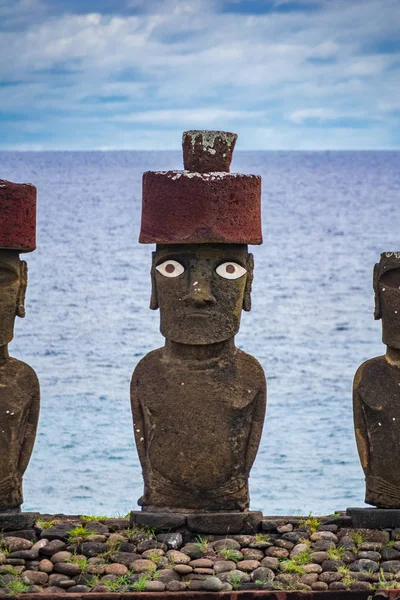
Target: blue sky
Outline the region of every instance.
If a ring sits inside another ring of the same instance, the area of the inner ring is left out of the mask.
[[[182,130],[199,128],[231,130],[239,134],[238,149],[400,149],[400,0],[0,0],[0,149],[20,150],[87,149],[179,149]]]

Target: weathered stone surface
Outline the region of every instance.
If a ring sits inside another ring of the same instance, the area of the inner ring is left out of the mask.
[[[50,574],[53,570],[54,566],[52,562],[50,560],[44,559],[40,561],[39,566],[39,571],[46,572],[44,573]]]
[[[30,550],[34,544],[32,542],[23,538],[15,537],[10,537],[6,536],[3,540],[4,545],[11,553],[24,550]]]
[[[6,531],[21,530],[26,529],[33,528],[34,524],[37,519],[39,513],[6,513],[0,513],[0,531]]]
[[[394,560],[390,561],[386,561],[381,563],[380,566],[381,569],[386,572],[396,573],[400,571],[400,561],[398,560]]]
[[[156,565],[153,561],[146,559],[140,559],[135,561],[134,561],[131,566],[133,570],[137,573],[144,573],[150,570],[156,569]]]
[[[260,562],[256,560],[242,560],[237,563],[236,568],[239,570],[247,572],[251,572],[261,566]]]
[[[130,523],[140,526],[147,526],[151,528],[155,528],[158,530],[167,530],[179,527],[182,527],[186,525],[186,516],[178,513],[168,512],[150,512],[132,511],[130,514]]]
[[[221,539],[216,541],[211,544],[211,547],[217,552],[223,549],[236,550],[240,550],[241,546],[239,542],[233,539],[229,538],[224,538],[226,539]]]
[[[11,552],[8,556],[9,559],[19,558],[28,561],[32,561],[37,559],[39,554],[39,552],[31,549],[29,550],[21,550],[13,552]]]
[[[350,569],[353,571],[370,571],[375,572],[379,570],[379,564],[374,561],[367,559],[359,559],[350,565]]]
[[[82,544],[81,543],[80,549],[81,547],[81,553],[87,557],[91,557],[96,555],[99,554],[107,552],[109,549],[107,545],[108,544],[96,542],[86,542]]]
[[[266,582],[271,581],[274,579],[275,575],[274,571],[268,568],[262,566],[257,568],[252,572],[250,576],[253,581],[259,581]]]
[[[68,575],[66,576],[72,577],[79,574],[81,572],[81,568],[77,564],[60,562],[61,563],[56,563],[54,566],[54,571],[63,575]]]
[[[173,592],[177,592],[186,590],[186,586],[183,582],[173,580],[175,581],[171,581],[166,585],[167,591]]]
[[[196,559],[189,562],[189,566],[193,568],[212,568],[214,563],[210,560],[206,558],[202,558],[200,559]]]
[[[375,313],[375,319],[382,319],[382,339],[387,348],[385,355],[367,361],[360,366],[354,378],[353,398],[354,418],[357,446],[366,481],[366,503],[371,504],[381,509],[400,509],[400,468],[397,460],[392,460],[393,455],[397,455],[400,449],[400,392],[398,375],[400,364],[400,327],[397,313],[400,309],[400,252],[386,252],[381,254],[380,262],[374,267]],[[400,526],[399,514],[387,515],[376,513],[374,523],[385,522],[385,526]],[[360,518],[360,513],[356,511],[351,513],[352,519]],[[365,512],[361,518],[367,518]]]
[[[148,581],[146,585],[145,591],[152,592],[163,592],[165,589],[165,583],[161,581],[157,580],[155,581]]]
[[[175,550],[169,550],[166,555],[174,564],[187,564],[191,561],[191,557],[186,554],[186,553]]]
[[[60,540],[55,539],[46,544],[45,546],[40,549],[40,554],[47,556],[52,556],[58,552],[65,550],[66,546],[66,544]]]
[[[262,518],[262,513],[254,511],[242,513],[208,513],[192,515],[188,515],[187,520],[187,525],[190,530],[201,533],[219,534],[222,535],[240,531],[247,532],[257,531],[260,526]]]
[[[49,579],[49,577],[47,573],[38,571],[33,571],[27,570],[23,572],[23,579],[25,583],[37,585],[42,585],[46,584]]]
[[[71,552],[65,551],[59,551],[52,555],[50,561],[54,564],[60,562],[65,562],[67,561],[73,556]]]
[[[140,242],[159,244],[153,256],[151,308],[160,308],[162,334],[167,338],[165,347],[148,354],[135,369],[130,387],[135,438],[145,482],[144,496],[138,502],[146,512],[154,509],[187,512],[199,510],[214,511],[230,511],[231,515],[219,513],[217,519],[194,513],[187,517],[187,526],[193,532],[221,534],[257,532],[261,525],[262,514],[247,513],[235,517],[232,511],[244,511],[249,507],[248,479],[260,439],[266,403],[265,378],[259,362],[234,347],[234,337],[239,329],[242,308],[250,311],[250,289],[254,262],[247,250],[247,243],[261,243],[260,224],[260,178],[255,176],[184,171],[180,172],[146,172],[143,178],[143,206]],[[190,132],[185,138],[194,165],[225,164],[228,156],[219,153],[226,144],[225,134],[220,132]],[[198,415],[192,425],[188,426],[187,413]],[[211,134],[213,145],[204,144]],[[161,403],[158,390],[163,390]]]
[[[343,578],[343,574],[336,572],[324,572],[319,575],[319,580],[324,582],[328,584],[328,585],[332,583],[332,582],[339,581]]]
[[[203,582],[202,589],[206,591],[213,592],[217,592],[221,591],[224,587],[222,582],[219,578],[215,577],[209,577]]]
[[[281,548],[273,546],[269,548],[265,551],[265,555],[269,557],[274,557],[279,559],[283,559],[288,557],[289,555],[289,551],[283,548]]]
[[[192,572],[193,570],[194,569],[190,566],[185,564],[175,564],[173,568],[175,572],[182,576]]]
[[[279,561],[277,557],[273,557],[267,556],[261,561],[262,566],[269,568],[275,571],[278,570],[279,566]]]
[[[357,528],[380,529],[400,527],[400,510],[392,509],[368,508],[348,508],[347,512],[351,518],[353,526]]]
[[[168,549],[177,549],[182,546],[183,542],[182,534],[178,533],[165,533],[163,534],[158,534],[157,537],[157,541],[166,545]]]
[[[235,569],[237,564],[233,561],[227,560],[217,560],[214,564],[214,570],[216,574],[222,573],[224,572],[228,572]]]

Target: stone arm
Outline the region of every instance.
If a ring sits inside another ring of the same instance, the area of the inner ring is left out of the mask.
[[[32,452],[36,436],[36,433],[39,416],[40,404],[40,389],[38,380],[36,375],[33,371],[30,378],[32,382],[32,398],[28,410],[24,437],[21,449],[18,466],[18,474],[22,477],[28,465]]]
[[[252,423],[246,454],[246,472],[249,474],[253,464],[258,450],[261,438],[265,415],[267,397],[266,382],[264,378],[262,385],[256,395]]]
[[[357,373],[354,381],[353,394],[353,411],[356,442],[361,464],[365,475],[367,475],[369,471],[370,455],[367,425],[366,422],[364,410],[364,404],[358,388],[358,380]]]
[[[145,420],[142,406],[140,402],[138,390],[139,380],[136,370],[135,370],[132,377],[131,384],[131,409],[133,418],[133,422],[135,441],[140,462],[143,470],[145,469],[147,461],[147,437],[145,434]]]

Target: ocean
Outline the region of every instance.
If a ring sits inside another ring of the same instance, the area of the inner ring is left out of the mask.
[[[355,443],[352,418],[352,379],[360,362],[383,353],[380,322],[373,319],[372,270],[382,251],[400,250],[400,152],[236,152],[231,171],[263,175],[263,245],[251,248],[256,260],[251,312],[243,314],[237,345],[260,360],[268,380],[268,405],[262,440],[250,479],[251,508],[267,515],[300,514],[327,514],[351,506],[364,506],[364,481]],[[33,366],[41,382],[41,412],[36,443],[24,480],[24,509],[55,513],[121,515],[136,508],[142,489],[141,471],[133,439],[129,386],[133,369],[142,356],[165,342],[159,331],[159,313],[149,310],[151,246],[138,244],[141,204],[141,176],[143,171],[183,168],[180,151],[160,152],[117,151],[111,152],[0,152],[0,178],[33,183],[38,189],[38,248],[26,257],[29,268],[26,320],[17,320],[15,338],[10,347],[11,354]]]

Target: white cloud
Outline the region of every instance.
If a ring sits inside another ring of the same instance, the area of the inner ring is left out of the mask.
[[[310,119],[321,121],[326,121],[333,120],[338,118],[336,111],[328,108],[315,108],[311,109],[307,109],[297,110],[293,112],[289,115],[288,120],[296,124],[302,124],[306,121]]]
[[[227,123],[253,131],[254,122],[264,129],[273,124],[285,132],[287,143],[301,144],[297,134],[300,126],[312,118],[322,123],[342,117],[371,119],[371,123],[383,120],[374,146],[388,143],[382,132],[394,127],[388,107],[398,93],[399,55],[366,52],[365,47],[396,34],[400,27],[400,13],[397,0],[351,0],[314,1],[321,8],[314,12],[279,12],[256,16],[232,13],[218,13],[218,0],[169,0],[164,2],[152,2],[151,12],[128,16],[105,15],[98,13],[53,16],[28,25],[25,31],[9,31],[0,36],[0,54],[3,58],[0,74],[2,80],[26,80],[26,85],[3,87],[0,99],[0,110],[30,115],[44,130],[56,119],[60,137],[75,121],[83,133],[97,119],[107,122],[117,143],[128,143],[118,123],[126,123],[133,127],[180,127],[195,122],[204,127]],[[110,146],[110,130],[104,129],[102,141],[96,135],[90,139],[99,146]],[[43,7],[38,0],[20,0],[20,12],[33,5]],[[325,144],[334,135],[331,127],[319,135]],[[244,135],[249,148],[256,137]],[[69,141],[67,135],[60,144],[63,148]],[[131,0],[136,7],[143,0]],[[291,139],[286,127],[293,128]],[[286,0],[277,0],[275,4],[284,4]],[[311,135],[316,140],[318,130]],[[113,102],[113,96],[122,98]]]

